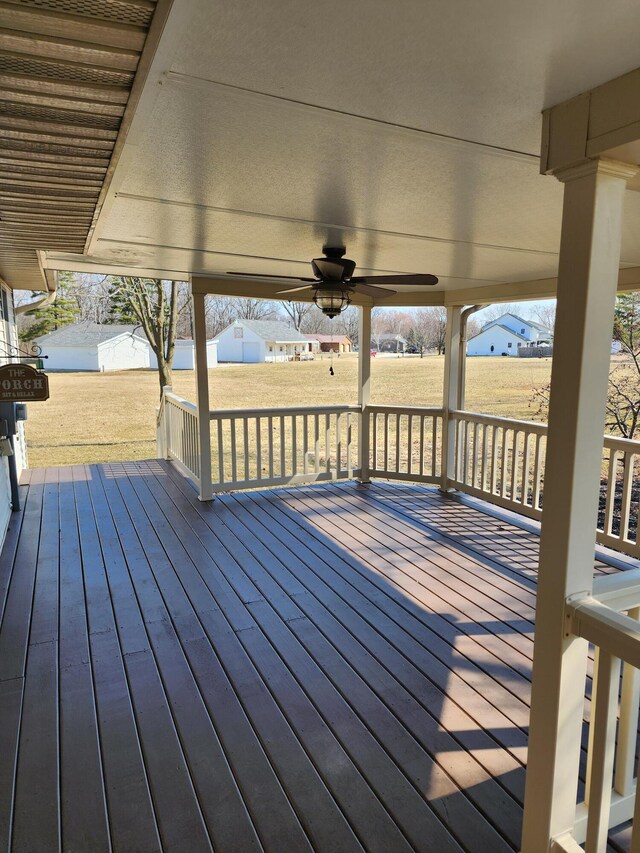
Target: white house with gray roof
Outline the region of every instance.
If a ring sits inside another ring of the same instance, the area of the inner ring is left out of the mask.
[[[550,347],[553,339],[553,332],[549,328],[530,320],[526,320],[512,313],[506,313],[485,324],[478,333],[469,339],[467,345],[467,356],[510,356],[517,357],[521,348],[526,347]]]
[[[148,368],[150,364],[148,342],[138,327],[125,325],[112,325],[84,322],[65,326],[39,338],[35,341],[42,349],[43,355],[47,356],[47,369],[51,371],[98,371],[102,372],[140,368]]]
[[[256,363],[269,362],[279,362],[311,359],[318,348],[318,343],[310,340],[303,334],[282,321],[254,320],[238,319],[218,335],[218,361],[223,362]]]

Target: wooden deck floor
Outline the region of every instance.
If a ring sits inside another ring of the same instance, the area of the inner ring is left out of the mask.
[[[199,504],[191,487],[169,464],[149,462],[35,470],[22,488],[24,509],[13,521],[0,562],[0,850],[30,851],[251,851],[455,851],[499,853],[518,848],[526,752],[538,537],[431,490],[407,485],[330,485],[220,496],[209,505]],[[627,838],[623,830],[611,839],[613,849],[625,849]]]

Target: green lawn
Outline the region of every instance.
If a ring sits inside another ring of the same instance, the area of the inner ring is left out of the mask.
[[[30,465],[34,467],[148,458],[155,456],[155,412],[159,391],[157,375],[154,371],[127,371],[111,373],[50,374],[51,399],[47,402],[30,404],[27,431]],[[357,402],[357,355],[344,355],[333,360],[335,376],[329,375],[329,356],[312,362],[252,365],[223,365],[210,371],[210,400],[212,408],[247,408],[325,405]],[[549,381],[551,360],[491,358],[468,359],[466,409],[524,419],[535,419],[535,410],[529,406],[532,389]],[[372,401],[377,403],[441,406],[444,357],[428,356],[424,358],[373,358],[372,363]],[[194,373],[190,371],[177,371],[174,375],[174,392],[190,400],[195,401]]]

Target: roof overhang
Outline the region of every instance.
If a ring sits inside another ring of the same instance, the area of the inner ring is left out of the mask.
[[[44,250],[83,253],[97,220],[126,139],[154,52],[157,47],[172,0],[103,0],[98,4],[61,3],[54,0],[9,0],[3,4],[0,53],[0,277],[10,288],[54,291],[58,278],[42,261]]]
[[[402,289],[376,300],[355,294],[353,304],[394,306],[482,304],[546,298],[555,296],[562,199],[561,183],[539,176],[539,114],[546,103],[557,104],[544,111],[542,171],[549,174],[601,155],[637,164],[640,127],[640,69],[600,86],[594,84],[629,68],[637,56],[633,12],[624,9],[613,19],[596,0],[586,0],[578,35],[571,21],[541,13],[535,52],[528,50],[531,35],[515,13],[512,27],[499,6],[489,2],[470,29],[455,28],[445,15],[425,14],[416,3],[414,24],[369,14],[365,0],[353,0],[348,13],[359,21],[359,34],[346,51],[339,36],[324,45],[324,63],[310,69],[305,32],[313,32],[314,5],[300,5],[292,31],[288,3],[248,0],[228,16],[214,16],[209,0],[194,0],[173,5],[157,45],[140,62],[125,132],[120,134],[99,191],[84,252],[72,247],[43,247],[46,269],[191,280],[196,292],[286,300],[281,280],[240,278],[236,273],[305,276],[324,242],[343,241],[360,274],[433,272],[441,279],[437,287]],[[640,289],[640,196],[627,204],[619,289]],[[477,56],[477,25],[483,27],[482,56]],[[563,64],[557,64],[558,43],[563,45]]]

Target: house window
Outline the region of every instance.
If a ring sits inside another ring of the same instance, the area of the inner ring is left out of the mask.
[[[243,338],[243,327],[241,326],[237,326],[235,327],[234,328],[234,338],[239,339]]]
[[[512,342],[508,342],[508,348],[512,348]]]
[[[518,348],[522,347],[522,342],[518,342]]]
[[[521,328],[521,334],[525,334],[525,328]]]
[[[284,349],[283,346],[280,346],[279,349],[280,352],[283,352]]]
[[[493,352],[494,352],[494,345],[491,345],[490,347],[490,351]]]

